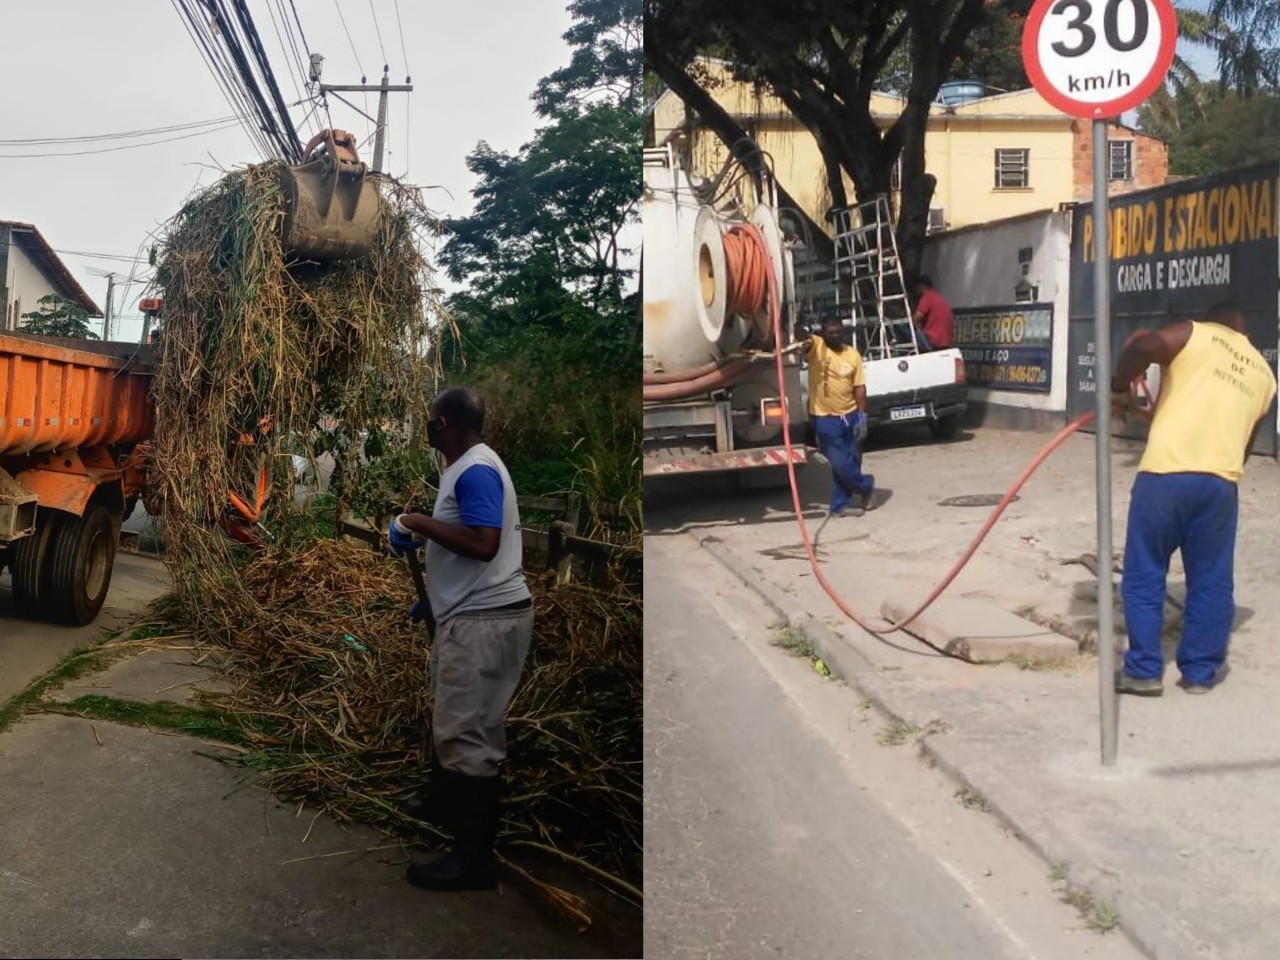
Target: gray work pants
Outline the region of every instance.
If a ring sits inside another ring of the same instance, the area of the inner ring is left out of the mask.
[[[534,617],[532,608],[521,610],[492,610],[463,613],[437,625],[429,660],[430,686],[428,699],[436,756],[443,767],[473,777],[497,776],[499,764],[506,756],[505,714],[518,684],[531,641]]]

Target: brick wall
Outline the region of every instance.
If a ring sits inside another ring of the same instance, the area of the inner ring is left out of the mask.
[[[1113,196],[1163,184],[1167,181],[1168,165],[1167,145],[1159,139],[1117,124],[1109,124],[1108,140],[1133,140],[1133,179],[1128,181],[1114,181],[1108,184],[1108,195]],[[1080,202],[1092,199],[1092,121],[1076,119],[1072,125],[1073,197]]]

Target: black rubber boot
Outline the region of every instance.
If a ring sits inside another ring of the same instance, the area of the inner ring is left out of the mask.
[[[497,881],[493,847],[498,828],[500,777],[471,777],[444,770],[446,775],[441,782],[449,784],[446,793],[451,806],[451,817],[455,840],[449,852],[432,861],[412,863],[407,874],[410,883],[421,888],[442,891],[482,890],[495,888]]]
[[[415,793],[397,801],[397,807],[403,813],[419,821],[439,826],[449,826],[442,821],[447,818],[447,813],[442,810],[442,805],[436,801],[442,779],[446,779],[447,775],[434,754],[431,761],[427,783]]]

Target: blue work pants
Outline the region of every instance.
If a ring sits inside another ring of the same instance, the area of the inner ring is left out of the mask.
[[[1133,485],[1126,538],[1122,591],[1129,644],[1124,663],[1125,672],[1135,678],[1159,678],[1163,675],[1164,661],[1161,641],[1168,569],[1173,552],[1181,550],[1187,590],[1182,636],[1177,651],[1177,664],[1186,683],[1210,685],[1226,657],[1229,635],[1234,618],[1233,565],[1238,513],[1238,486],[1217,476],[1194,473],[1158,474],[1139,472]]]
[[[841,510],[850,505],[854,494],[868,498],[874,489],[874,476],[861,473],[862,455],[861,444],[854,435],[853,414],[842,416],[815,416],[815,429],[819,449],[831,464],[834,482],[830,508],[833,513]]]

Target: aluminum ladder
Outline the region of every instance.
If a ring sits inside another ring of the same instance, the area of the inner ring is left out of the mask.
[[[919,352],[887,197],[882,195],[873,200],[836,209],[832,212],[835,228],[835,285],[837,309],[849,315],[854,331],[854,342],[866,360],[915,355]]]

